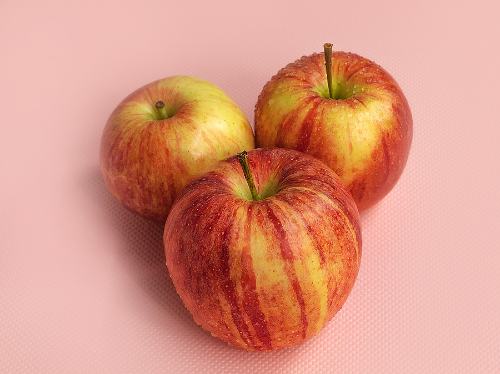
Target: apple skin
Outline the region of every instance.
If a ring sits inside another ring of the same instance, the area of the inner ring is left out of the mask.
[[[240,151],[254,148],[254,139],[251,127],[245,116],[235,103],[219,88],[209,82],[186,76],[174,76],[153,82],[135,91],[121,102],[111,115],[105,127],[102,137],[100,158],[101,162],[101,170],[107,187],[115,197],[131,210],[149,218],[164,221],[177,194],[192,180],[210,170],[218,162]],[[163,101],[168,118],[161,119],[155,106],[157,101]]]
[[[334,172],[319,160],[294,150],[276,149],[256,149],[248,153],[249,166],[252,171],[256,187],[264,199],[253,201],[242,170],[235,156],[220,163],[216,169],[188,185],[174,204],[165,226],[164,239],[167,266],[177,292],[197,323],[214,336],[234,346],[250,351],[268,351],[295,345],[318,333],[343,305],[352,288],[359,269],[361,252],[361,236],[358,212],[355,203]]]
[[[263,88],[255,108],[256,146],[265,148],[279,147],[295,149],[319,158],[337,173],[354,198],[360,211],[367,209],[382,199],[396,184],[406,164],[412,139],[413,124],[411,112],[407,101],[399,86],[389,73],[372,61],[352,53],[334,52],[332,58],[332,68],[336,99],[330,99],[328,89],[323,52],[305,56],[281,69]]]

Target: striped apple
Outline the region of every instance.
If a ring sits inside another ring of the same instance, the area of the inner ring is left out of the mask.
[[[174,204],[165,225],[164,240],[167,266],[177,292],[197,323],[214,336],[237,347],[251,351],[268,351],[295,345],[318,333],[343,305],[352,288],[359,269],[361,250],[361,237],[358,212],[352,197],[343,187],[335,173],[319,160],[293,150],[275,149],[257,149],[237,156],[220,163],[216,169],[188,185]]]
[[[318,53],[303,57],[279,71],[264,87],[258,99],[255,109],[255,122],[256,142],[258,147],[279,147],[295,149],[312,155],[322,160],[337,173],[354,198],[360,211],[370,207],[379,201],[393,188],[403,171],[407,160],[412,139],[413,122],[410,108],[402,91],[390,74],[374,62],[355,54],[340,52],[331,53],[331,44],[325,44],[325,53]]]
[[[235,103],[218,87],[206,81],[186,76],[175,76],[153,82],[139,89],[123,100],[110,116],[103,133],[101,147],[101,169],[106,184],[111,193],[129,209],[149,218],[164,221],[177,194],[192,180],[208,171],[220,161],[240,151],[254,148],[254,140],[252,130],[245,116]]]

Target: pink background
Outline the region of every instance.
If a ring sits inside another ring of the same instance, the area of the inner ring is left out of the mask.
[[[258,373],[393,372],[500,373],[500,195],[499,108],[500,66],[498,8],[496,1],[399,1],[349,2],[303,1],[298,6],[289,1],[177,1],[42,1],[0,0],[0,214],[0,372],[67,373]],[[132,90],[154,79],[175,74],[195,75],[212,81],[226,90],[252,119],[254,103],[264,83],[281,67],[304,54],[320,51],[324,41],[332,41],[337,49],[354,51],[378,62],[393,74],[408,97],[414,116],[414,143],[407,168],[397,187],[382,203],[362,216],[364,240],[362,267],[354,289],[344,308],[319,336],[300,347],[269,354],[250,354],[227,347],[196,327],[176,295],[165,269],[161,242],[162,228],[124,210],[105,190],[98,168],[98,148],[103,125],[115,105]]]

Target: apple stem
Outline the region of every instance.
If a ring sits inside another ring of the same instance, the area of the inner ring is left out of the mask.
[[[324,46],[324,50],[325,66],[326,70],[329,95],[330,98],[334,98],[334,92],[332,78],[332,44],[330,43],[325,43]]]
[[[160,100],[155,103],[155,107],[157,111],[159,118],[157,119],[162,120],[168,118],[168,117],[164,102]]]
[[[253,201],[254,200],[259,200],[259,196],[253,178],[249,165],[248,160],[248,155],[246,151],[237,154],[236,156],[242,168],[243,172],[251,193]]]

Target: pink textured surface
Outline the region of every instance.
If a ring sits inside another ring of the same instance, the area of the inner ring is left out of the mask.
[[[77,373],[213,373],[235,372],[310,373],[339,372],[346,373],[431,372],[500,373],[500,190],[498,98],[500,55],[498,48],[498,5],[495,1],[368,2],[303,2],[298,6],[289,1],[217,2],[169,1],[43,1],[3,0],[0,4],[0,101],[1,105],[0,168],[0,373]],[[319,336],[300,347],[269,354],[250,354],[227,347],[199,329],[184,310],[165,271],[161,240],[162,228],[126,212],[105,190],[98,169],[98,150],[101,131],[109,113],[126,94],[145,83],[164,76],[181,73],[199,76],[218,84],[239,103],[250,118],[261,86],[281,67],[304,54],[320,50],[324,41],[333,41],[338,49],[354,51],[378,62],[396,77],[414,110],[414,143],[407,168],[397,187],[382,203],[362,216],[364,246],[360,276],[344,308]]]

